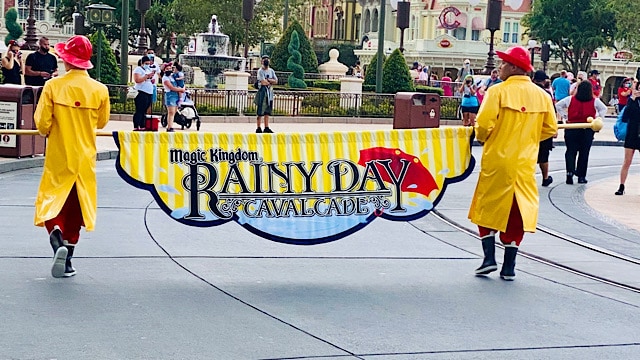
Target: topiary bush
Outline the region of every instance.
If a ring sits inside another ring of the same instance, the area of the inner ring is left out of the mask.
[[[308,87],[304,81],[304,68],[300,65],[302,61],[301,54],[299,51],[300,43],[298,32],[294,30],[291,35],[291,38],[289,44],[288,49],[290,56],[287,62],[287,69],[292,71],[292,73],[288,78],[288,85],[292,88],[301,89],[305,89]]]
[[[383,78],[382,89],[384,93],[393,94],[406,91],[415,91],[415,87],[405,59],[399,49],[395,49],[386,61],[385,59],[383,67]]]
[[[445,95],[444,94],[444,90],[440,88],[427,86],[423,85],[415,85],[415,90],[416,92],[425,93],[436,93],[441,96]]]
[[[23,29],[21,25],[17,23],[18,13],[15,7],[11,7],[13,8],[9,8],[5,14],[5,21],[8,32],[7,36],[5,38],[5,45],[8,45],[10,40],[18,40],[23,33]]]
[[[378,61],[377,57],[377,53],[376,53],[367,67],[365,72],[365,76],[364,80],[363,85],[376,85],[377,62]],[[384,62],[385,60],[384,55],[382,61]],[[375,92],[375,87],[374,90]]]
[[[294,30],[298,32],[300,44],[299,49],[301,55],[302,61],[301,65],[306,73],[318,73],[318,60],[309,40],[300,23],[294,20],[290,24],[274,48],[271,54],[270,66],[277,71],[287,71],[287,62],[289,57],[288,46],[292,34]]]

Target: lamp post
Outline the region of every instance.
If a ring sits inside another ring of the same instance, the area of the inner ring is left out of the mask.
[[[378,32],[378,46],[377,53],[376,76],[376,93],[382,93],[382,79],[384,52],[385,15],[386,11],[385,6],[387,0],[380,0],[380,10]]]
[[[247,59],[248,57],[248,42],[249,24],[253,17],[254,3],[255,0],[243,0],[242,11],[242,16],[245,21],[244,47],[244,58]]]
[[[530,52],[531,58],[531,64],[535,69],[534,61],[535,49],[537,45],[537,41],[534,39],[529,39],[528,42],[528,47]]]
[[[38,50],[36,31],[35,23],[35,19],[34,12],[35,14],[34,4],[36,0],[29,0],[29,12],[27,20],[26,32],[25,39],[25,43],[22,47],[23,50]]]
[[[113,23],[114,10],[116,9],[112,7],[99,2],[99,4],[93,4],[86,7],[90,24],[96,25],[98,29],[98,38],[97,45],[98,49],[97,56],[97,80],[100,81],[101,77],[101,67],[102,45],[102,30],[104,26]]]
[[[486,27],[490,32],[490,39],[488,56],[483,73],[488,76],[495,68],[495,59],[494,61],[495,54],[494,50],[495,36],[495,32],[500,29],[501,20],[502,4],[502,0],[489,0],[488,4],[486,20]]]
[[[138,35],[136,42],[136,48],[135,54],[141,55],[145,54],[148,48],[147,41],[147,35],[145,23],[145,16],[146,12],[150,9],[151,4],[151,0],[136,0],[136,9],[141,13],[140,27]]]
[[[121,12],[122,16],[121,21],[121,28],[120,51],[120,59],[121,69],[120,76],[121,84],[126,85],[128,84],[128,50],[129,16],[129,1],[122,1],[122,5]]]
[[[401,32],[400,37],[400,45],[399,49],[403,54],[404,50],[404,32],[409,26],[410,2],[406,1],[407,2],[403,1],[395,3],[395,7],[397,8],[397,13],[396,24],[398,28],[399,28]],[[392,1],[391,4],[392,8],[394,8],[394,1]]]

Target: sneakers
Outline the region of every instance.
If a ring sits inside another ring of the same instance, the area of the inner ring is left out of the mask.
[[[266,133],[273,133],[273,132],[269,127],[265,127],[263,132]]]
[[[566,177],[566,184],[573,185],[574,181],[573,183],[573,174],[569,173],[568,173]]]
[[[262,129],[259,127],[258,126],[255,132],[258,133],[263,133]]]
[[[548,176],[547,179],[543,179],[542,184],[543,187],[547,187],[553,182],[553,178],[550,176]]]
[[[174,128],[167,128],[167,130],[165,131],[170,132],[174,132],[175,131]]]
[[[625,189],[625,185],[620,183],[619,188],[615,193],[615,195],[624,195]]]
[[[578,183],[580,184],[584,184],[588,183],[588,179],[587,181],[586,177],[578,177]]]

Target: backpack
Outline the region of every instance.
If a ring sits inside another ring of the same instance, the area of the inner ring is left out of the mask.
[[[616,139],[620,141],[624,141],[626,137],[627,129],[627,122],[625,118],[623,121],[624,115],[624,113],[626,109],[626,105],[619,114],[613,128]]]

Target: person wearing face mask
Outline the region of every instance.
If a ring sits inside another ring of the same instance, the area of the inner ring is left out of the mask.
[[[621,113],[625,106],[627,105],[628,99],[632,92],[632,83],[633,79],[629,78],[625,78],[622,83],[617,92],[618,96],[617,113]]]
[[[147,49],[147,50],[146,54],[150,61],[150,69],[153,71],[158,72],[158,70],[157,66],[155,62],[155,51],[152,49]],[[156,102],[157,100],[157,92],[156,79],[155,77],[151,79],[152,85],[153,83],[152,103],[147,111],[147,114],[151,114],[151,110],[152,104]]]
[[[2,58],[1,65],[2,63],[2,72],[4,79],[4,84],[15,84],[20,85],[23,66],[22,59],[22,54],[20,51],[20,47],[15,40],[10,40],[9,45],[8,51]]]
[[[164,101],[167,111],[167,132],[174,132],[173,124],[180,96],[185,90],[183,87],[178,87],[176,79],[172,76],[173,72],[172,63],[162,65],[164,66],[160,69],[163,71],[162,83],[164,88]]]
[[[597,98],[599,98],[601,94],[602,87],[600,81],[599,74],[600,74],[598,70],[591,70],[589,74],[589,76],[588,80],[591,82],[593,90],[593,95]]]
[[[28,55],[26,59],[24,71],[25,76],[25,84],[32,86],[43,86],[47,80],[58,75],[58,71],[57,60],[55,56],[49,53],[49,39],[43,36],[38,41],[39,46],[38,50]]]
[[[133,121],[134,131],[140,131],[145,129],[145,119],[148,108],[151,106],[153,93],[155,85],[151,81],[155,79],[156,72],[150,68],[151,61],[145,54],[141,59],[137,67],[133,70],[134,88],[139,91],[134,101],[135,105],[135,111],[133,117]]]
[[[274,71],[274,70],[269,67],[269,56],[263,54],[262,61],[262,66],[257,73],[257,80],[259,84],[257,93],[254,99],[254,102],[257,107],[257,126],[256,133],[274,133],[269,127],[269,116],[271,115],[273,103],[274,95],[272,86],[278,83],[278,80]],[[264,118],[264,132],[261,128],[261,119]]]
[[[465,80],[463,79],[466,79],[468,75],[474,75],[474,73],[473,69],[471,69],[470,65],[470,61],[471,60],[468,59],[464,60],[463,67],[459,70],[458,75],[456,82],[461,82]]]

